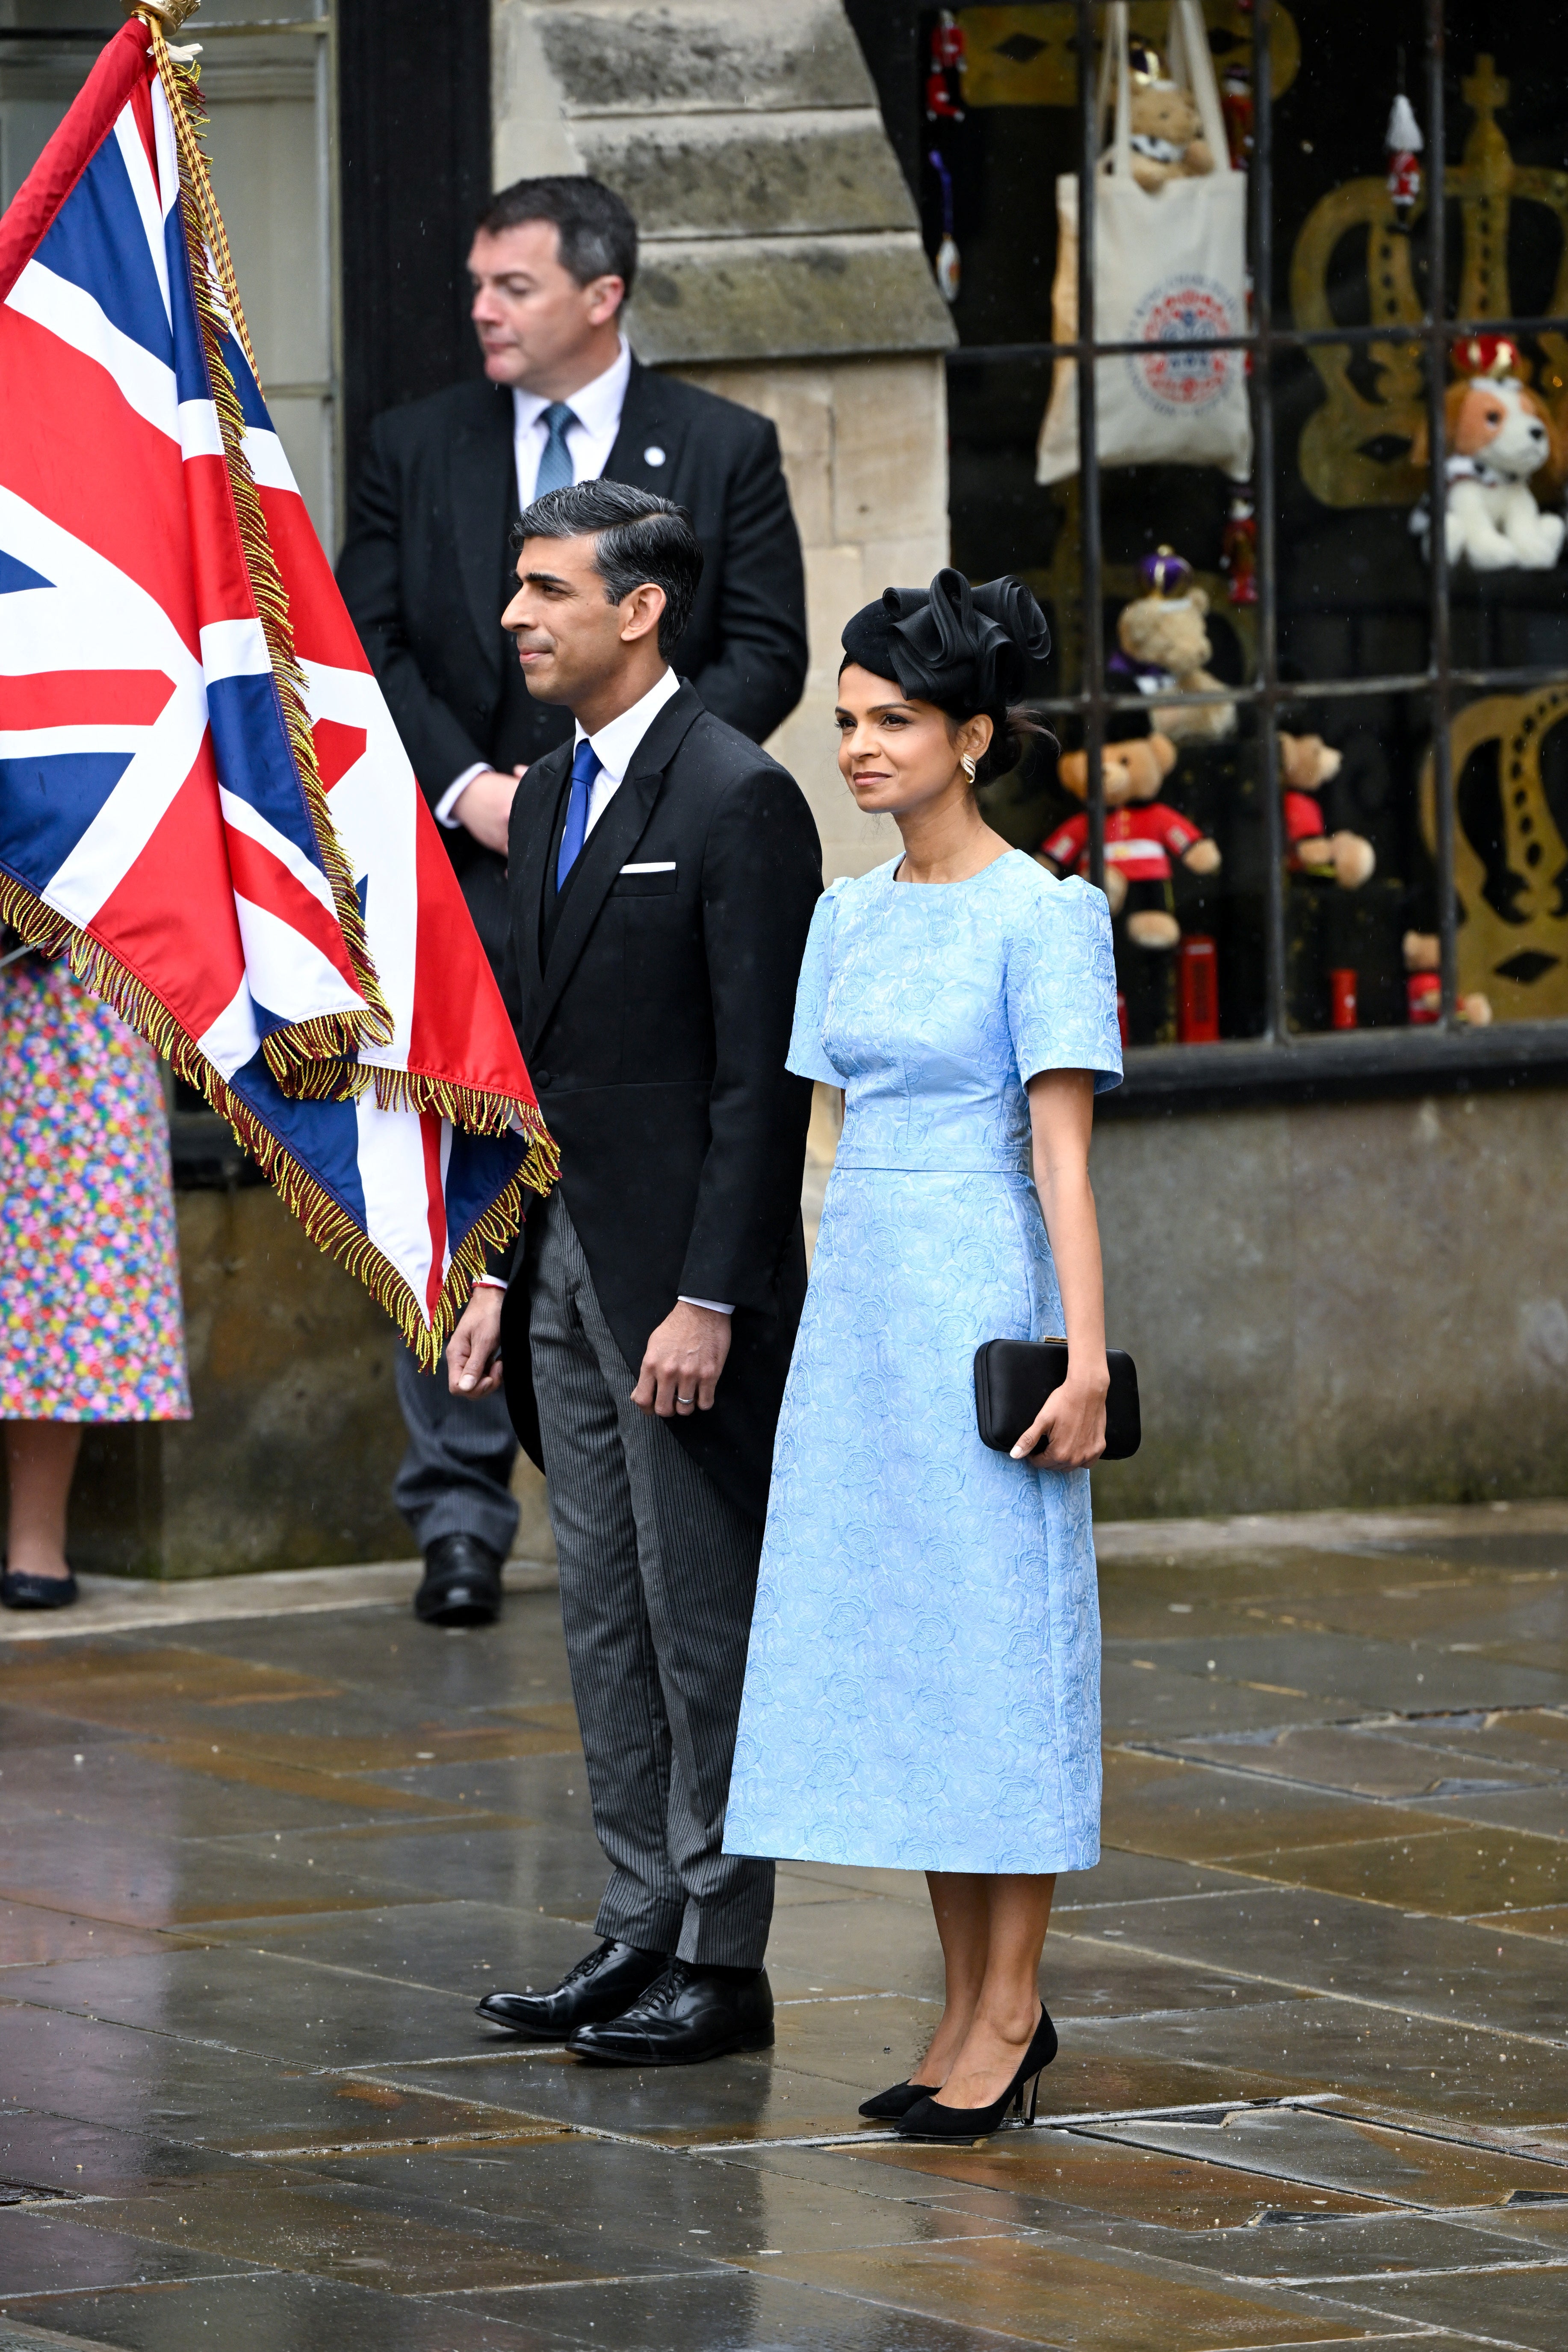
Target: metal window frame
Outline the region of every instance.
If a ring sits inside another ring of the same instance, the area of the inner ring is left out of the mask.
[[[1212,1047],[1139,1049],[1129,1057],[1133,1108],[1173,1108],[1178,1100],[1352,1096],[1417,1084],[1554,1083],[1568,1074],[1568,1022],[1512,1023],[1475,1033],[1457,1021],[1457,918],[1450,728],[1456,689],[1521,689],[1563,679],[1568,668],[1456,669],[1452,658],[1449,572],[1438,497],[1429,540],[1429,654],[1425,672],[1308,681],[1312,696],[1333,699],[1394,694],[1426,696],[1433,745],[1443,1009],[1434,1031],[1378,1030],[1341,1036],[1291,1031],[1287,1015],[1285,864],[1276,719],[1279,704],[1303,689],[1282,687],[1279,669],[1278,526],[1273,387],[1277,354],[1322,344],[1405,343],[1424,349],[1433,484],[1444,480],[1446,352],[1453,338],[1468,333],[1568,331],[1568,318],[1472,321],[1447,318],[1444,0],[1424,0],[1427,285],[1424,321],[1403,331],[1377,326],[1305,330],[1275,324],[1273,295],[1273,146],[1270,53],[1274,0],[1255,0],[1252,39],[1253,145],[1248,172],[1254,321],[1245,335],[1174,341],[1172,350],[1241,350],[1249,354],[1258,551],[1257,667],[1252,681],[1222,696],[1172,693],[1169,702],[1194,706],[1222,698],[1256,707],[1268,857],[1264,1034]],[[1052,698],[1047,708],[1079,717],[1087,755],[1089,873],[1103,887],[1105,832],[1103,753],[1111,715],[1147,705],[1142,696],[1107,692],[1102,624],[1103,560],[1095,384],[1098,360],[1143,350],[1143,345],[1097,339],[1095,186],[1100,157],[1096,35],[1103,0],[1076,0],[1079,120],[1079,336],[1074,341],[962,348],[950,355],[950,365],[1071,358],[1078,369],[1083,665],[1079,692]]]

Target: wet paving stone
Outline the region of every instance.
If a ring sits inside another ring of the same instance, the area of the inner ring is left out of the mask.
[[[1430,1832],[1431,1824],[1416,1814],[1325,1790],[1277,1783],[1262,1786],[1256,1776],[1212,1767],[1184,1766],[1162,1757],[1113,1750],[1106,1759],[1103,1834],[1108,1843],[1148,1852],[1240,1862],[1256,1853],[1384,1836],[1404,1829],[1412,1833]]]
[[[1279,2093],[1328,2099],[1347,2107],[1386,2116],[1405,2116],[1423,2128],[1441,2126],[1458,2106],[1480,2134],[1535,2131],[1559,2119],[1568,2097],[1568,2073],[1559,2053],[1533,2040],[1471,2030],[1442,2020],[1369,2010],[1358,2002],[1318,2000],[1250,2009],[1234,2017],[1185,2015],[1171,2021],[1157,2039],[1161,2049],[1177,2045],[1195,2070],[1208,2063],[1237,2079],[1259,2078]],[[1135,2020],[1115,2033],[1119,2053],[1141,2041],[1152,2048],[1156,2037]]]
[[[1561,1984],[1527,1941],[1475,1922],[1403,1913],[1391,1906],[1271,1884],[1259,1877],[1247,1890],[1195,1900],[1130,1904],[1096,1915],[1093,1932],[1149,1952],[1201,1960],[1280,1988],[1364,2000],[1378,2016],[1405,2012],[1534,2037],[1547,2052],[1563,2047]]]
[[[1062,2045],[1042,2084],[1040,2127],[953,2149],[906,2146],[856,2116],[859,2099],[911,2070],[940,2013],[942,1967],[920,1874],[792,1864],[782,1873],[768,1961],[779,2010],[774,2050],[679,2072],[590,2069],[487,2028],[473,2003],[497,1985],[549,1985],[588,1948],[603,1883],[552,1594],[514,1592],[497,1628],[433,1634],[399,1605],[0,1647],[0,2352],[28,2342],[237,2352],[494,2352],[572,2346],[664,2352],[971,2352],[1009,2342],[1096,2352],[1234,2352],[1269,2345],[1551,2347],[1568,2345],[1568,2042],[1557,1937],[1568,1935],[1568,1509],[1465,1555],[1372,1548],[1367,1527],[1315,1544],[1110,1542],[1105,1565],[1107,1799],[1101,1865],[1062,1879],[1041,1981]]]
[[[1564,2313],[1568,2308],[1568,2263],[1534,2266],[1479,2264],[1469,2273],[1448,2269],[1434,2276],[1367,2277],[1340,2285],[1319,2299],[1323,2315],[1432,2324],[1480,2342],[1524,2347],[1524,2352],[1560,2352],[1564,2340]]]
[[[107,2208],[92,2207],[84,2215],[52,2206],[0,2208],[0,2313],[11,2299],[78,2293],[84,2289],[149,2286],[192,2278],[230,2275],[250,2267],[243,2259],[207,2247],[185,2245],[177,2231],[172,2240],[145,2239],[103,2222]]]
[[[1376,2198],[1384,2203],[1419,2208],[1500,2206],[1517,2191],[1568,2194],[1568,2172],[1486,2147],[1469,2147],[1303,2105],[1236,2109],[1200,2116],[1134,2119],[1080,2127],[1086,2136],[1201,2158],[1208,2163],[1318,2189]]]
[[[1415,1737],[1410,1727],[1384,1724],[1291,1727],[1213,1738],[1181,1739],[1163,1753],[1276,1781],[1348,1795],[1403,1802],[1426,1801],[1466,1781],[1474,1794],[1559,1789],[1568,1778],[1568,1748],[1562,1776],[1539,1764],[1495,1762],[1480,1772],[1460,1761],[1436,1731],[1429,1744]]]
[[[537,2348],[574,2340],[492,2319],[458,2306],[439,2306],[301,2273],[255,2272],[137,2288],[22,2297],[0,2304],[0,2320],[47,2332],[44,2344],[59,2339],[122,2347],[122,2352],[207,2352],[216,2343],[261,2352],[311,2347],[332,2352],[537,2352]]]
[[[1155,1655],[1193,1675],[1215,1672],[1234,1683],[1259,1685],[1266,1694],[1282,1688],[1333,1703],[1337,1713],[1350,1701],[1353,1713],[1373,1708],[1415,1713],[1444,1706],[1550,1706],[1568,1698],[1568,1673],[1491,1659],[1481,1652],[1456,1655],[1433,1643],[1380,1641],[1279,1624],[1269,1631],[1194,1640],[1184,1637],[1161,1642]],[[1120,1659],[1126,1645],[1115,1643],[1109,1654]]]
[[[1568,1842],[1466,1823],[1416,1833],[1317,1846],[1306,1844],[1247,1854],[1248,1864],[1261,1875],[1395,1906],[1457,1917],[1514,1907],[1540,1909],[1568,1897]]]

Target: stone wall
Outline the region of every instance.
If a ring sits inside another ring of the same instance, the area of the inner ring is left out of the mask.
[[[1568,1240],[1561,1171],[1568,1162],[1568,1090],[1543,1090],[1104,1120],[1097,1129],[1091,1165],[1106,1254],[1109,1334],[1137,1360],[1144,1406],[1144,1446],[1133,1460],[1095,1472],[1096,1510],[1104,1517],[1415,1505],[1554,1496],[1568,1492]]]
[[[945,379],[941,358],[784,364],[766,368],[680,368],[679,374],[768,415],[776,425],[805,556],[811,667],[803,701],[767,746],[801,782],[817,817],[826,877],[860,873],[898,849],[898,836],[890,818],[862,816],[838,774],[832,717],[843,623],[889,584],[924,584],[948,559]]]
[[[194,1413],[190,1423],[90,1427],[71,1501],[70,1549],[75,1565],[85,1570],[172,1579],[413,1556],[416,1545],[392,1502],[392,1482],[405,1442],[393,1386],[394,1327],[359,1283],[315,1249],[268,1187],[249,1185],[229,1192],[204,1190],[178,1195],[180,1251]],[[524,1510],[516,1549],[521,1558],[553,1560],[541,1478],[522,1462],[516,1487]]]

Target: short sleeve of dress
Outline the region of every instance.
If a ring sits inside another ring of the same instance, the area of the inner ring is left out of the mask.
[[[1085,1069],[1093,1072],[1096,1094],[1110,1090],[1121,1081],[1122,1063],[1110,911],[1104,895],[1077,877],[1056,884],[1041,877],[1045,887],[1031,907],[1020,910],[1009,939],[1006,976],[1007,1014],[1019,1075],[1024,1081],[1050,1069]]]
[[[785,1066],[795,1075],[841,1087],[845,1077],[828,1057],[822,1041],[831,970],[831,951],[839,883],[825,891],[814,910],[798,983],[794,1022]]]

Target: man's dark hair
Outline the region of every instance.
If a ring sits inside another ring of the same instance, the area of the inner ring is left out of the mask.
[[[625,202],[607,186],[585,175],[548,175],[521,180],[494,194],[478,217],[477,231],[492,235],[534,221],[552,222],[558,229],[558,259],[581,287],[605,274],[621,277],[627,299],[634,289],[639,237],[636,222]]]
[[[687,510],[672,500],[620,482],[598,478],[548,491],[523,512],[511,535],[514,550],[527,538],[555,540],[590,536],[595,541],[595,567],[605,584],[606,602],[616,605],[644,583],[660,586],[667,599],[658,629],[658,650],[668,660],[688,626],[703,566],[702,553]]]

